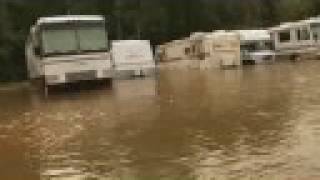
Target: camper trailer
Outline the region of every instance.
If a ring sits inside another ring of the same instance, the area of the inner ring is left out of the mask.
[[[302,22],[306,24],[310,30],[310,43],[308,43],[312,46],[308,48],[311,50],[309,50],[311,54],[318,59],[319,59],[320,53],[320,17],[316,17],[303,21]]]
[[[239,66],[241,65],[240,54],[240,37],[238,33],[232,32],[221,31],[217,31],[203,36],[202,39],[202,45],[200,49],[202,49],[200,51],[203,57],[202,57],[204,61],[203,62],[204,67],[224,67]]]
[[[179,60],[190,60],[191,50],[191,46],[189,38],[185,38],[187,39],[177,40],[175,40],[171,42],[169,42],[163,45],[159,46],[159,51],[162,63],[163,62]]]
[[[320,45],[320,17],[313,17],[315,18],[311,18],[308,20],[302,21],[305,23],[308,25],[309,25],[311,37],[311,39],[316,46]]]
[[[237,30],[239,31],[234,31],[240,34],[241,50],[241,60],[243,64],[253,64],[270,63],[274,61],[275,54],[273,48],[272,39],[271,41],[271,36],[268,30]]]
[[[65,16],[47,17],[39,18],[35,25],[31,29],[30,34],[26,43],[26,56],[28,72],[30,79],[42,79],[46,88],[51,85],[55,85],[69,83],[78,82],[84,80],[104,80],[112,78],[113,74],[112,67],[107,45],[107,36],[104,17],[91,15],[89,16]]]
[[[115,73],[121,76],[123,75],[138,76],[144,76],[152,74],[155,72],[155,60],[154,60],[151,46],[150,41],[146,40],[118,40],[112,42],[112,60],[114,64],[115,69]]]
[[[314,38],[311,32],[311,23],[307,21],[300,21],[298,22],[285,23],[275,27],[271,28],[270,30],[274,44],[277,58],[278,57],[287,57],[291,60],[295,60],[299,59],[303,56],[314,53],[314,49],[315,45],[312,39]]]

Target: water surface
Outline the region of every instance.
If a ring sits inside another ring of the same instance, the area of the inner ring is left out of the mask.
[[[21,180],[40,180],[125,179],[135,180],[166,179],[189,180],[230,179],[316,179],[320,177],[320,73],[320,61],[307,61],[296,63],[280,63],[273,65],[251,66],[236,70],[203,70],[180,68],[161,68],[159,80],[145,79],[115,81],[112,88],[60,93],[53,94],[47,99],[42,97],[37,90],[28,86],[0,87],[0,179]]]

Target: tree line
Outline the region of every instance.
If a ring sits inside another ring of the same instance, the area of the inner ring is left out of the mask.
[[[0,0],[0,81],[14,81],[26,79],[26,70],[24,52],[24,45],[31,25],[41,16],[72,14],[97,14],[104,15],[107,20],[107,27],[109,35],[109,39],[150,39],[153,44],[159,44],[170,40],[188,36],[191,32],[204,31],[209,31],[221,29],[241,29],[264,28],[279,24],[281,22],[303,19],[320,14],[320,0],[61,0],[57,1],[35,0]]]

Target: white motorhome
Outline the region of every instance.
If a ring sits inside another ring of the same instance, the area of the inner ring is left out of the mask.
[[[271,36],[268,30],[238,30],[234,32],[238,32],[240,34],[241,50],[241,60],[243,64],[254,64],[269,63],[274,61],[275,54],[271,38]]]
[[[113,74],[111,61],[107,45],[107,34],[105,26],[105,17],[92,15],[84,16],[85,15],[73,16],[60,16],[39,18],[35,25],[31,29],[30,34],[26,43],[26,57],[29,75],[30,79],[43,79],[46,87],[53,85],[76,82],[84,80],[103,80],[112,78]]]
[[[132,72],[134,76],[145,76],[151,73],[155,72],[155,62],[150,42],[149,40],[118,40],[112,42],[112,58],[114,65],[115,70],[117,74],[122,74],[122,72]]]
[[[309,25],[311,36],[311,40],[315,42],[313,43],[316,43],[316,45],[320,45],[320,17],[315,17],[311,18],[307,20],[303,21],[305,23]]]
[[[239,34],[234,32],[220,31],[216,31],[214,32],[203,36],[202,42],[202,46],[200,49],[202,55],[203,53],[203,58],[204,62],[203,63],[205,67],[222,67],[239,66],[241,65],[240,54],[240,38]]]
[[[301,22],[305,23],[307,25],[310,31],[310,40],[309,44],[312,46],[309,48],[312,54],[313,53],[318,58],[320,55],[320,17],[314,17],[309,19]]]
[[[289,56],[290,60],[295,60],[301,57],[301,56],[315,53],[316,49],[315,50],[316,44],[314,38],[319,39],[316,37],[318,34],[317,25],[318,27],[319,21],[317,20],[308,20],[306,21],[302,21],[287,23],[282,24],[276,27],[271,28],[270,31],[272,34],[272,40],[273,38],[276,54],[278,56]],[[310,31],[313,30],[313,33]]]

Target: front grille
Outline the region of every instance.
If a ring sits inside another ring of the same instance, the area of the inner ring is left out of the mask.
[[[96,79],[97,75],[97,72],[94,70],[90,70],[88,71],[84,71],[73,73],[66,73],[66,80],[69,82],[85,80],[92,80]]]

